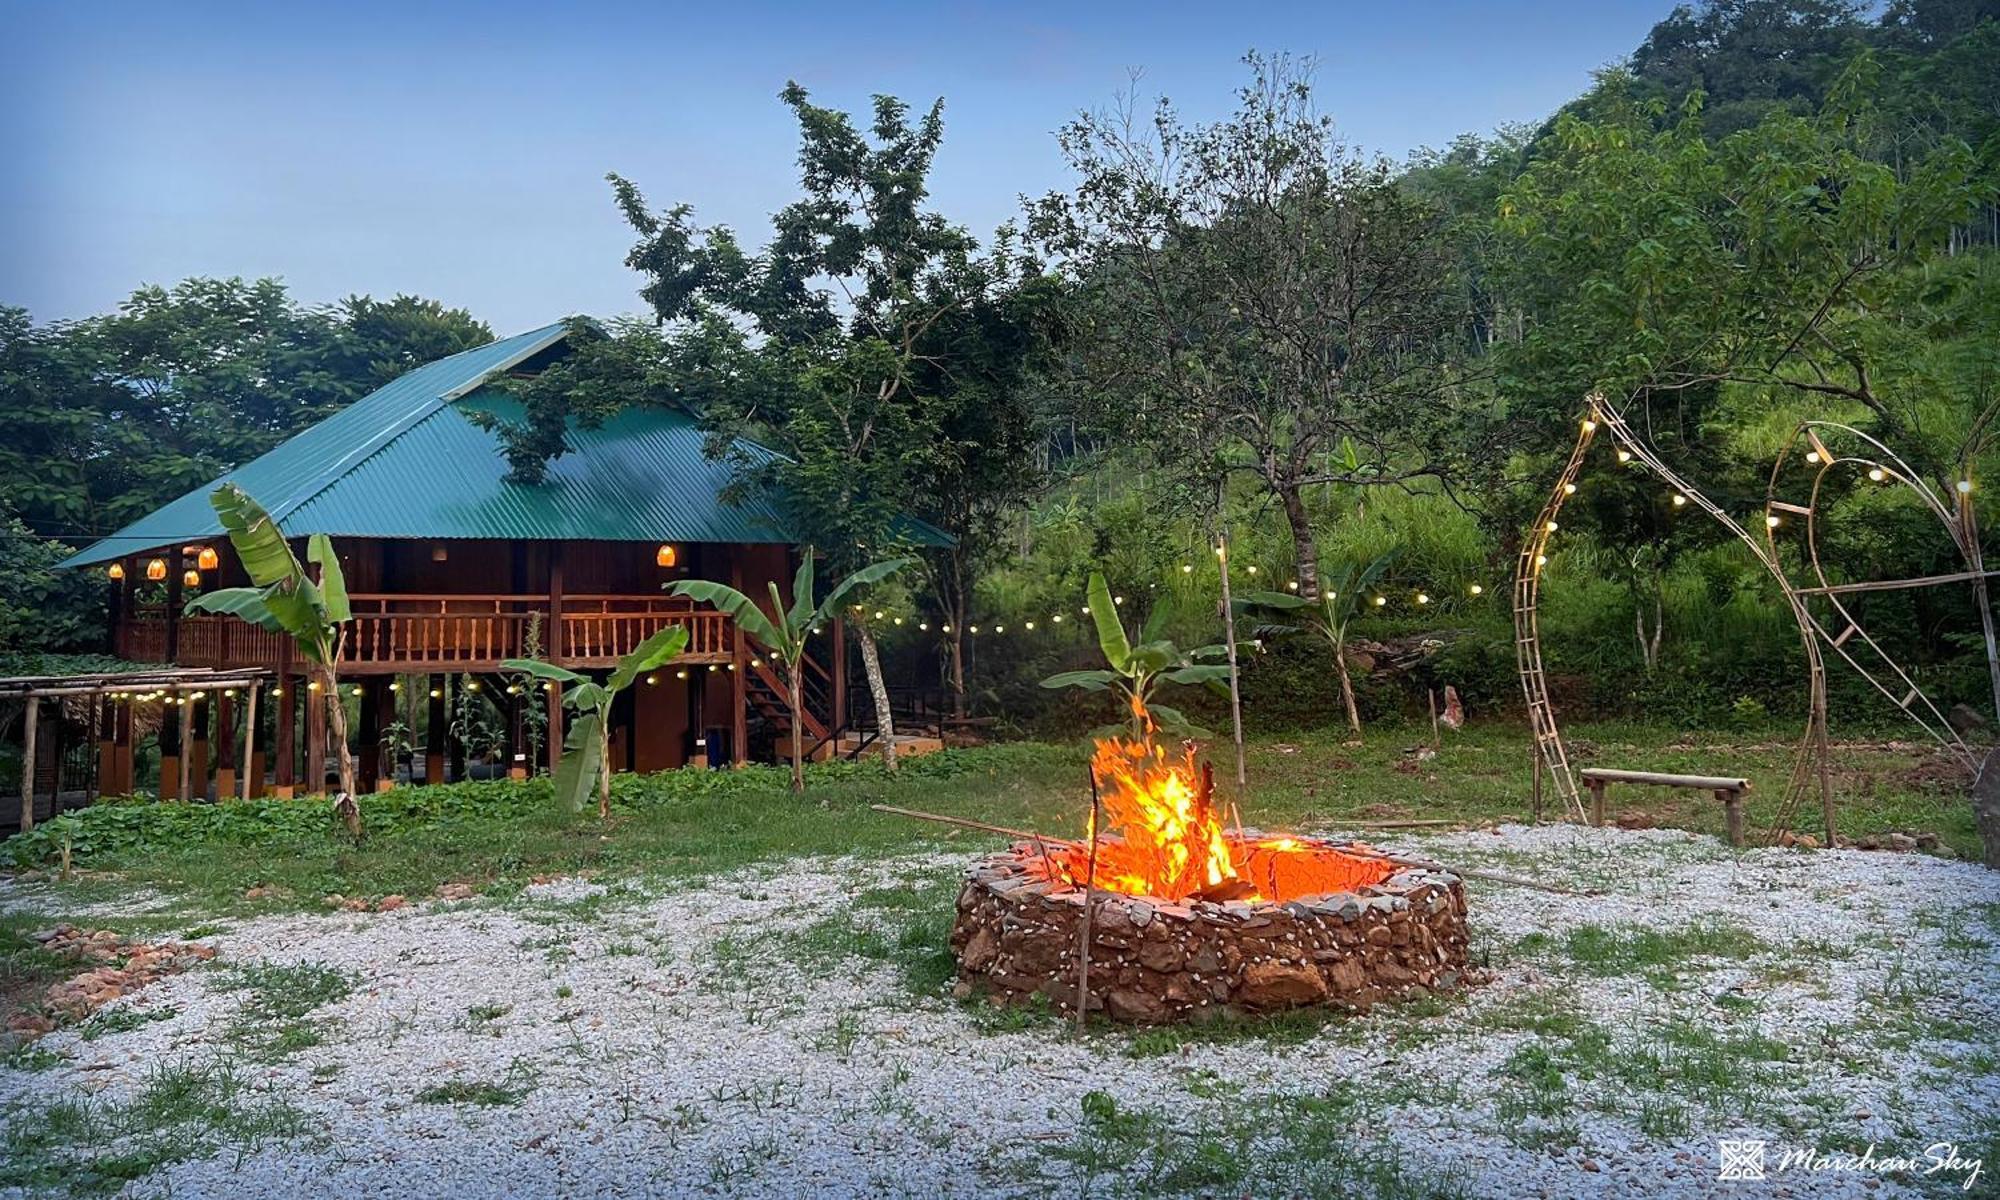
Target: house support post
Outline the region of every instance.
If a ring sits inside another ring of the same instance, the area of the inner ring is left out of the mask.
[[[245,703],[242,760],[243,777],[241,787],[241,797],[245,802],[263,793],[263,766],[256,742],[259,719],[259,696],[261,683],[254,681],[250,684]]]
[[[292,799],[296,794],[297,733],[298,723],[297,709],[302,682],[297,676],[278,676],[278,691],[274,732],[273,791],[279,799]]]
[[[323,797],[326,793],[326,778],[328,719],[320,681],[310,679],[306,685],[304,713],[306,752],[304,785],[308,795]]]
[[[433,786],[446,781],[446,767],[445,746],[447,723],[444,689],[447,679],[441,675],[426,676],[428,692],[425,744],[425,784]]]
[[[381,762],[381,732],[382,678],[370,677],[360,685],[362,689],[358,715],[358,788],[364,794],[382,790],[379,785],[382,777]]]
[[[215,698],[213,727],[210,733],[214,748],[215,774],[215,798],[219,803],[230,799],[235,795],[237,779],[236,747],[234,734],[235,716],[235,701],[226,691]]]

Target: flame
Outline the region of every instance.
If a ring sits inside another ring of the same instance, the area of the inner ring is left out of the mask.
[[[1141,737],[1113,737],[1097,741],[1092,765],[1106,825],[1118,836],[1100,838],[1094,817],[1087,832],[1097,851],[1096,886],[1121,893],[1151,895],[1175,901],[1238,880],[1220,815],[1212,803],[1207,776],[1198,769],[1191,744],[1176,756],[1155,741],[1155,724],[1136,695],[1131,706]]]

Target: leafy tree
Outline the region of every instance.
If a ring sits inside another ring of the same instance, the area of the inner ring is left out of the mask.
[[[1096,692],[1114,688],[1124,697],[1126,711],[1134,739],[1144,740],[1152,726],[1179,731],[1190,737],[1206,736],[1206,732],[1194,727],[1178,709],[1159,704],[1151,698],[1160,683],[1220,685],[1230,676],[1227,664],[1199,661],[1224,655],[1226,646],[1211,645],[1184,652],[1162,637],[1159,623],[1168,610],[1163,605],[1154,608],[1135,645],[1125,631],[1113,598],[1102,572],[1092,572],[1087,589],[1088,609],[1108,668],[1060,672],[1041,681],[1044,688],[1077,688]]]
[[[1369,592],[1390,566],[1394,555],[1385,555],[1364,563],[1346,563],[1326,580],[1326,586],[1317,598],[1308,598],[1284,592],[1252,591],[1239,598],[1237,606],[1245,612],[1266,614],[1285,621],[1296,621],[1328,643],[1333,656],[1348,721],[1353,734],[1360,735],[1362,728],[1345,649],[1350,624],[1361,611]],[[1279,625],[1260,627],[1259,636],[1293,632],[1298,626]]]
[[[594,783],[598,790],[600,819],[609,819],[612,767],[609,746],[611,708],[618,695],[641,677],[672,660],[684,650],[689,636],[686,627],[675,626],[657,631],[620,659],[601,685],[580,672],[532,659],[504,660],[502,668],[564,685],[563,702],[582,714],[571,725],[554,780],[556,798],[568,812],[578,812]]]
[[[1946,144],[1899,172],[1866,155],[1868,61],[1845,74],[1826,110],[1809,118],[1776,113],[1753,128],[1710,141],[1701,130],[1698,97],[1671,128],[1654,131],[1644,104],[1633,104],[1599,122],[1562,118],[1557,147],[1524,172],[1501,202],[1501,223],[1513,263],[1511,287],[1531,315],[1524,337],[1505,354],[1507,388],[1565,439],[1583,395],[1600,390],[1622,404],[1665,405],[1654,417],[1667,426],[1699,427],[1726,385],[1865,412],[1892,444],[1909,445],[1918,424],[1883,385],[1901,356],[1894,328],[1911,299],[1912,269],[1947,247],[1953,225],[1995,195],[1995,171],[1963,143]]]
[[[57,565],[71,554],[69,546],[38,536],[0,503],[0,656],[78,653],[102,648],[105,630],[107,585],[101,573],[57,570]]]
[[[1252,77],[1233,116],[1215,124],[1187,126],[1165,100],[1147,121],[1129,111],[1083,115],[1059,135],[1078,184],[1039,203],[1032,228],[1080,279],[1080,322],[1073,334],[1085,394],[1104,397],[1112,420],[1145,437],[1162,465],[1200,480],[1212,496],[1217,473],[1247,473],[1282,508],[1293,536],[1298,582],[1309,599],[1319,593],[1315,536],[1306,498],[1314,484],[1347,483],[1379,486],[1450,477],[1461,457],[1469,398],[1448,352],[1464,323],[1450,279],[1450,252],[1437,208],[1399,185],[1387,161],[1363,159],[1335,138],[1330,119],[1316,110],[1305,69],[1291,60],[1250,57]]]
[[[533,479],[562,448],[567,421],[589,424],[631,402],[682,402],[702,416],[713,454],[730,459],[740,492],[770,495],[784,504],[800,537],[842,572],[911,544],[907,515],[924,516],[956,539],[925,557],[951,639],[951,680],[963,707],[963,633],[974,575],[994,550],[997,516],[1026,495],[1036,477],[1026,390],[1051,286],[1016,256],[1006,231],[984,256],[968,232],[926,208],[928,171],[943,134],[941,101],[916,118],[894,97],[878,96],[867,129],[842,112],[816,105],[793,83],[781,95],[799,123],[802,197],[777,213],[767,246],[752,254],[727,227],[699,228],[686,203],[655,213],[632,182],[611,175],[619,207],[639,239],[626,260],[647,279],[640,292],[668,332],[627,330],[516,389],[527,409],[521,421],[499,425],[517,478]],[[875,632],[864,622],[854,627],[893,768],[895,745]],[[743,438],[783,451],[744,450]]]
[[[681,580],[668,585],[668,592],[710,604],[729,614],[739,631],[765,647],[780,664],[786,683],[791,722],[792,791],[803,794],[803,662],[812,632],[835,613],[851,592],[881,582],[910,564],[911,559],[901,558],[875,563],[859,569],[837,583],[819,605],[814,606],[814,553],[806,550],[792,584],[792,603],[787,607],[776,582],[769,583],[770,615],[762,611],[754,600],[727,585],[704,580]]]
[[[228,482],[212,492],[211,501],[252,586],[217,589],[193,598],[185,605],[188,613],[212,612],[233,616],[271,632],[289,635],[316,681],[336,748],[341,790],[335,806],[350,834],[358,840],[362,832],[345,706],[339,692],[338,670],[347,626],[352,616],[342,569],[326,534],[315,533],[308,540],[306,561],[301,563],[273,518],[239,486]]]
[[[0,497],[38,532],[77,540],[109,532],[250,459],[419,362],[489,341],[490,331],[463,312],[405,296],[383,303],[356,296],[333,310],[299,306],[277,280],[189,279],[170,288],[142,287],[106,317],[35,327],[23,310],[0,308]]]

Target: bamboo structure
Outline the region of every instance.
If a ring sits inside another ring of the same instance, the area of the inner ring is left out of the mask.
[[[1600,395],[1592,395],[1569,459],[1520,550],[1513,589],[1517,660],[1536,750],[1536,796],[1545,770],[1570,819],[1588,819],[1547,690],[1536,610],[1551,536],[1597,433],[1604,432],[1619,449],[1621,462],[1644,469],[1674,489],[1677,505],[1698,508],[1736,536],[1775,580],[1798,628],[1807,663],[1809,716],[1770,838],[1774,842],[1790,830],[1804,796],[1817,791],[1827,845],[1835,844],[1837,832],[1828,768],[1827,696],[1824,643],[1971,768],[1975,757],[1933,702],[1850,612],[1842,596],[1970,582],[1979,596],[1996,708],[2000,711],[2000,652],[1986,598],[1986,580],[1995,573],[1984,568],[1971,507],[1969,479],[1960,482],[1953,510],[1889,448],[1863,432],[1835,422],[1805,421],[1795,430],[1774,464],[1763,508],[1764,532],[1760,539],[1667,464]],[[1963,571],[1910,579],[1835,583],[1828,578],[1819,551],[1820,500],[1827,478],[1836,468],[1865,472],[1870,482],[1908,486],[1946,529],[1968,567]],[[1792,577],[1777,534],[1792,518],[1802,518],[1805,529],[1801,561],[1813,580],[1803,584]],[[1788,465],[1803,444],[1805,465],[1815,468],[1802,502],[1783,489]],[[1853,439],[1862,452],[1837,456],[1826,443]],[[1830,607],[1836,619],[1829,624],[1814,614],[1814,602]],[[1873,670],[1856,656],[1864,649],[1877,663]],[[1877,675],[1894,676],[1895,689]]]

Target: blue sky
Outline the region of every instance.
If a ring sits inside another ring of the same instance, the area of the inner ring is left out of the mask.
[[[730,223],[752,244],[794,191],[795,133],[775,93],[795,77],[822,103],[860,110],[874,92],[946,102],[947,138],[933,177],[937,207],[983,234],[1016,211],[1016,196],[1063,186],[1066,176],[1050,132],[1080,108],[1104,105],[1132,81],[1202,118],[1227,111],[1249,48],[1318,55],[1321,99],[1352,143],[1395,156],[1509,122],[1536,121],[1589,84],[1590,72],[1627,54],[1670,7],[1668,0],[1244,4],[763,4],[131,3],[0,3],[0,257],[0,299],[49,320],[106,311],[135,286],[199,274],[283,277],[303,301],[410,291],[470,308],[504,335],[575,311],[606,315],[636,310],[635,278],[621,263],[630,240],[601,177],[612,169],[637,181],[655,205],[686,200],[703,223]]]

